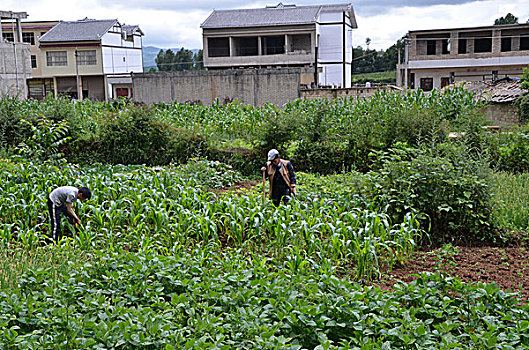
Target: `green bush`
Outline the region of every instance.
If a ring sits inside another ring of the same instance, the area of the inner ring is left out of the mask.
[[[484,240],[490,239],[492,206],[490,199],[490,191],[488,182],[489,174],[488,167],[479,161],[471,159],[464,154],[458,154],[459,150],[455,146],[445,145],[437,151],[406,148],[397,148],[378,153],[378,171],[369,174],[374,177],[375,194],[387,197],[394,218],[401,218],[408,212],[425,214],[423,222],[431,228],[431,240],[438,242]]]
[[[498,135],[494,135],[489,138],[488,150],[490,154],[492,167],[497,170],[518,173],[523,173],[529,171],[529,130],[523,128],[510,133],[502,133]]]
[[[520,97],[518,101],[519,111],[519,119],[521,124],[527,124],[529,121],[529,94],[526,94],[521,97]]]
[[[167,122],[163,122],[156,118],[155,110],[144,107],[138,107],[124,110],[115,114],[108,114],[100,122],[97,132],[89,133],[81,138],[75,138],[70,148],[69,160],[76,162],[98,162],[110,164],[138,164],[159,165],[173,163],[181,164],[186,162],[189,158],[207,155],[207,144],[201,135],[186,130],[176,129]]]

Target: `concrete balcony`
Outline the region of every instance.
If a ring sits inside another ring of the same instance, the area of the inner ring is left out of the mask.
[[[297,53],[269,55],[241,56],[219,57],[204,57],[204,66],[207,68],[229,68],[234,67],[257,66],[276,66],[299,65],[309,65],[315,62],[315,56],[311,53]]]

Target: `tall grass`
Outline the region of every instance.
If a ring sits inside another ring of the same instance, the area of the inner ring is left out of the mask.
[[[2,242],[0,245],[0,290],[8,290],[17,288],[20,276],[30,270],[43,271],[52,276],[58,276],[62,275],[70,269],[72,265],[91,260],[91,258],[89,254],[74,247],[60,247],[52,245],[41,247],[32,248],[19,245],[11,246]]]
[[[494,202],[494,215],[500,228],[519,231],[525,231],[529,230],[529,174],[515,174],[504,172],[494,173],[493,192],[495,193]]]

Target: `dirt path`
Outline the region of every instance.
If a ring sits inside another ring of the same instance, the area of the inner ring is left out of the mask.
[[[463,281],[469,283],[483,282],[488,283],[495,283],[504,290],[509,290],[520,293],[523,299],[529,300],[529,247],[526,243],[520,246],[503,248],[491,247],[467,247],[447,246],[433,250],[417,252],[412,259],[406,266],[395,268],[385,276],[385,280],[376,284],[385,289],[391,289],[394,283],[398,280],[409,282],[415,279],[411,274],[415,274],[425,271],[435,272],[442,271],[452,276],[457,276]]]

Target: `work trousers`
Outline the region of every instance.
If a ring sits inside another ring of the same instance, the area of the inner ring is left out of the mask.
[[[74,217],[68,213],[66,205],[62,205],[58,207],[48,198],[47,204],[50,218],[51,226],[51,230],[49,236],[53,241],[58,242],[62,236],[61,233],[61,213],[67,217],[68,221],[71,225],[74,225]]]

